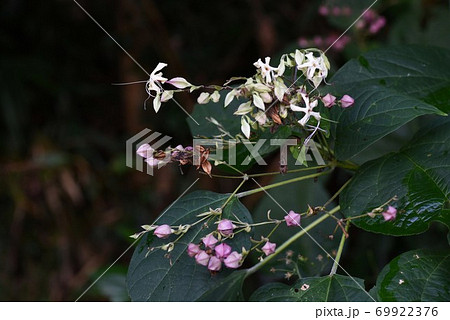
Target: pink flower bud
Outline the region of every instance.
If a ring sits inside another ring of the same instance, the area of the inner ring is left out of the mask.
[[[235,251],[234,251],[224,260],[224,265],[225,263],[226,267],[234,269],[238,268],[240,266],[240,262],[242,258],[242,255]]]
[[[299,38],[298,43],[298,44],[301,48],[305,48],[309,46],[309,42],[306,38],[303,37]]]
[[[225,236],[230,235],[232,234],[235,227],[235,226],[231,221],[227,219],[222,219],[224,220],[219,221],[217,230],[223,235]]]
[[[379,32],[386,24],[386,19],[382,16],[380,16],[371,24],[369,28],[369,32],[372,34],[375,34]]]
[[[208,264],[208,269],[211,271],[220,271],[222,264],[221,260],[218,258],[214,256],[211,256],[211,257]]]
[[[321,5],[318,10],[319,14],[323,16],[327,16],[329,13],[329,8],[327,6],[323,5]]]
[[[371,9],[368,10],[364,13],[363,18],[364,19],[369,22],[374,20],[377,15],[375,11]]]
[[[343,108],[347,108],[353,105],[354,103],[354,99],[348,95],[344,95],[341,99],[340,101],[341,103],[341,107]]]
[[[382,212],[383,218],[384,216],[385,221],[390,221],[395,219],[396,218],[397,210],[395,207],[389,206],[388,205],[388,209],[384,212]]]
[[[220,259],[224,259],[228,257],[230,254],[232,250],[232,248],[228,245],[224,243],[221,243],[215,247],[215,251],[216,257]]]
[[[322,103],[323,102],[325,107],[330,108],[335,104],[336,97],[330,94],[326,94],[322,99]]]
[[[202,239],[202,241],[207,248],[209,248],[213,249],[218,241],[212,234],[208,234],[207,236]]]
[[[154,231],[154,235],[155,235],[159,238],[166,239],[164,238],[168,238],[168,236],[172,234],[173,231],[169,225],[165,224],[164,225],[158,226]]]
[[[300,226],[300,214],[298,214],[291,210],[284,218],[287,225],[288,226]]]
[[[197,245],[193,243],[189,243],[187,250],[187,252],[190,257],[194,257],[195,255],[201,251],[199,245]]]
[[[142,144],[137,150],[136,153],[142,157],[147,158],[153,156],[154,149],[148,144],[144,143],[146,144]]]
[[[318,35],[314,37],[313,40],[314,44],[318,47],[322,46],[323,44],[323,40],[321,36]]]
[[[276,248],[276,244],[268,241],[266,243],[261,249],[265,254],[267,256],[268,256],[274,253]]]
[[[341,15],[341,8],[339,7],[333,7],[332,10],[332,14],[335,16],[337,16]]]
[[[350,16],[352,14],[352,10],[351,8],[346,6],[347,7],[343,7],[342,10],[342,14],[345,16]]]
[[[205,266],[207,266],[210,259],[210,255],[208,255],[205,251],[201,250],[195,255],[195,259],[198,264]]]
[[[355,25],[356,29],[359,29],[360,30],[364,28],[366,24],[367,23],[363,20],[358,20]]]

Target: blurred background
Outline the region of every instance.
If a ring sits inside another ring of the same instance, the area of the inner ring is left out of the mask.
[[[117,86],[112,83],[146,80],[147,76],[72,0],[37,1],[3,0],[0,5],[0,215],[0,300],[70,301],[77,298],[132,242],[129,237],[143,224],[149,224],[199,176],[200,180],[194,189],[208,189],[219,192],[231,192],[234,184],[200,175],[192,168],[179,168],[175,165],[162,168],[152,177],[125,166],[125,141],[146,127],[173,137],[174,144],[188,145],[192,140],[183,110],[168,102],[156,116],[150,104],[146,111],[143,105],[146,98],[144,84]],[[196,84],[220,84],[233,76],[251,76],[254,72],[253,62],[266,56],[275,56],[302,47],[328,48],[341,34],[373,1],[358,0],[280,1],[255,0],[225,1],[79,0],[82,6],[150,73],[159,61],[169,63],[163,74],[168,77],[181,76]],[[333,71],[362,52],[385,45],[414,43],[449,47],[450,18],[448,0],[380,0],[328,52]],[[369,289],[382,267],[394,256],[409,249],[434,245],[433,239],[447,232],[440,225],[433,225],[427,233],[416,237],[394,238],[373,235],[354,229],[347,248],[353,253],[344,255],[343,264],[351,274],[365,279]],[[125,277],[132,251],[130,249],[82,299],[100,301],[127,301]],[[395,149],[408,139],[416,126],[412,125],[390,136],[387,143],[374,147],[366,157],[374,157]],[[321,187],[320,197],[328,197],[345,180],[347,173],[338,172]],[[264,211],[259,196],[247,198],[244,203],[251,212]],[[181,94],[176,99],[191,113],[197,97]],[[314,203],[315,193],[303,200],[300,189],[289,189],[288,196],[297,195],[303,203]],[[272,166],[263,170],[277,171],[278,161],[272,157]]]

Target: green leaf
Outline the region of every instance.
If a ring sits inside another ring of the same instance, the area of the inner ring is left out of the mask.
[[[292,286],[279,283],[273,283],[265,285],[256,290],[251,296],[250,301],[275,302],[283,302],[287,301],[292,302],[353,302],[358,301],[362,302],[373,301],[369,293],[364,290],[364,280],[345,276],[337,275],[301,279]]]
[[[450,211],[448,207],[450,192],[449,156],[450,148],[450,121],[446,120],[426,134],[425,130],[420,131],[419,137],[411,142],[398,153],[392,153],[375,160],[366,163],[360,168],[348,186],[341,194],[340,201],[342,212],[347,218],[368,213],[385,203],[395,196],[399,199],[390,203],[398,209],[395,221],[384,221],[383,217],[379,215],[373,218],[367,217],[352,220],[353,224],[368,231],[391,235],[403,236],[422,233],[427,230],[430,221],[439,221],[450,227]]]
[[[377,281],[378,295],[379,301],[399,301],[403,302],[422,301],[450,301],[450,251],[442,252],[435,252],[427,250],[414,250],[402,254],[394,259],[387,265],[383,269],[379,275]]]
[[[210,289],[197,299],[199,301],[219,301],[223,302],[230,301],[243,301],[242,285],[247,275],[247,270],[240,270],[235,272],[234,272],[224,279],[222,276],[221,280],[216,283],[215,286]]]
[[[437,114],[444,115],[450,111],[450,50],[434,47],[423,47],[415,45],[408,46],[392,47],[375,50],[349,62],[340,69],[331,80],[337,93],[351,95],[355,100],[355,106],[344,110],[334,109],[333,118],[340,123],[336,126],[336,154],[339,159],[349,159],[383,137],[420,115],[431,114]]]
[[[189,243],[199,243],[200,239],[217,227],[214,220],[208,222],[208,228],[205,228],[204,223],[200,223],[190,229],[176,244],[169,258],[165,257],[166,252],[161,250],[148,251],[152,247],[156,247],[174,240],[177,236],[173,235],[168,239],[158,239],[149,233],[143,236],[136,248],[129,267],[127,278],[128,290],[132,301],[195,301],[204,296],[214,297],[214,294],[205,295],[223,284],[223,280],[234,272],[226,268],[214,275],[209,272],[206,267],[196,264],[195,259],[188,256],[186,252]],[[228,198],[229,194],[220,194],[207,191],[196,191],[181,198],[158,218],[156,223],[173,225],[190,224],[198,220],[198,214],[220,207]],[[235,219],[234,215],[244,222],[252,223],[252,219],[248,211],[237,199],[233,198],[224,209],[222,216],[226,218]],[[249,238],[251,234],[240,232],[232,239],[226,241],[235,250],[240,252],[242,247],[249,248],[251,244]],[[232,297],[231,287],[227,296]]]

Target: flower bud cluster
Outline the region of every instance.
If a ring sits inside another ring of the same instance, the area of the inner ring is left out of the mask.
[[[238,268],[242,264],[243,255],[236,251],[232,251],[232,247],[224,242],[219,243],[219,240],[211,233],[201,239],[202,240],[200,244],[191,243],[188,245],[187,252],[189,256],[195,258],[196,262],[197,263],[206,267],[213,272],[219,272],[222,268],[223,263],[227,268],[234,269]]]

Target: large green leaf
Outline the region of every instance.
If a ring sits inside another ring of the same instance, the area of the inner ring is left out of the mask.
[[[148,247],[156,247],[175,239],[170,238],[165,240],[158,239],[149,234],[144,236],[137,245],[130,264],[127,279],[127,285],[130,296],[133,301],[195,301],[202,298],[215,296],[211,293],[216,287],[224,285],[222,280],[234,272],[225,268],[217,274],[212,275],[206,268],[195,263],[195,260],[187,255],[186,250],[189,243],[198,243],[201,238],[217,227],[210,221],[207,229],[202,222],[189,230],[176,244],[169,258],[165,257],[165,251],[158,250],[148,251]],[[197,215],[206,211],[220,207],[230,195],[226,194],[219,194],[207,191],[196,191],[181,198],[158,218],[157,224],[165,224],[176,225],[193,223],[198,220]],[[251,223],[252,219],[248,210],[234,197],[225,208],[222,217],[235,219],[234,215],[242,221]],[[249,248],[251,244],[248,233],[240,232],[231,240],[226,241],[235,250],[240,252],[242,247]],[[231,299],[232,295],[230,289],[227,297]]]
[[[369,293],[364,290],[364,281],[361,279],[338,275],[313,278],[303,278],[296,282],[292,287],[281,283],[273,283],[262,286],[254,292],[250,299],[252,301],[277,302],[283,302],[287,301],[294,302],[352,302],[359,301],[364,302],[369,301],[373,301]]]
[[[396,207],[398,212],[395,220],[387,222],[379,215],[373,218],[367,217],[351,220],[355,225],[368,231],[392,235],[408,235],[421,233],[427,230],[430,221],[440,221],[450,227],[450,211],[449,207],[450,185],[450,164],[449,160],[450,144],[450,121],[447,120],[434,128],[426,134],[422,130],[418,138],[414,140],[399,152],[390,154],[364,164],[356,174],[348,186],[341,194],[340,201],[342,212],[347,218],[370,212],[397,195],[398,200],[390,203]]]
[[[234,272],[227,277],[222,277],[213,287],[198,298],[198,301],[219,301],[223,302],[228,301],[244,301],[242,290],[243,283],[247,275],[247,270],[240,270],[235,272]]]
[[[404,302],[419,301],[450,301],[450,251],[444,252],[436,252],[425,250],[414,250],[402,254],[391,261],[380,273],[377,280],[378,297],[380,301],[400,301]]]
[[[442,48],[411,45],[410,46],[392,47],[375,50],[350,61],[339,70],[331,80],[336,91],[340,94],[349,94],[355,98],[355,105],[351,108],[339,111],[336,107],[333,116],[334,120],[338,121],[336,128],[336,154],[339,159],[347,159],[362,151],[373,143],[420,115],[429,114],[444,114],[450,112],[450,50]]]

